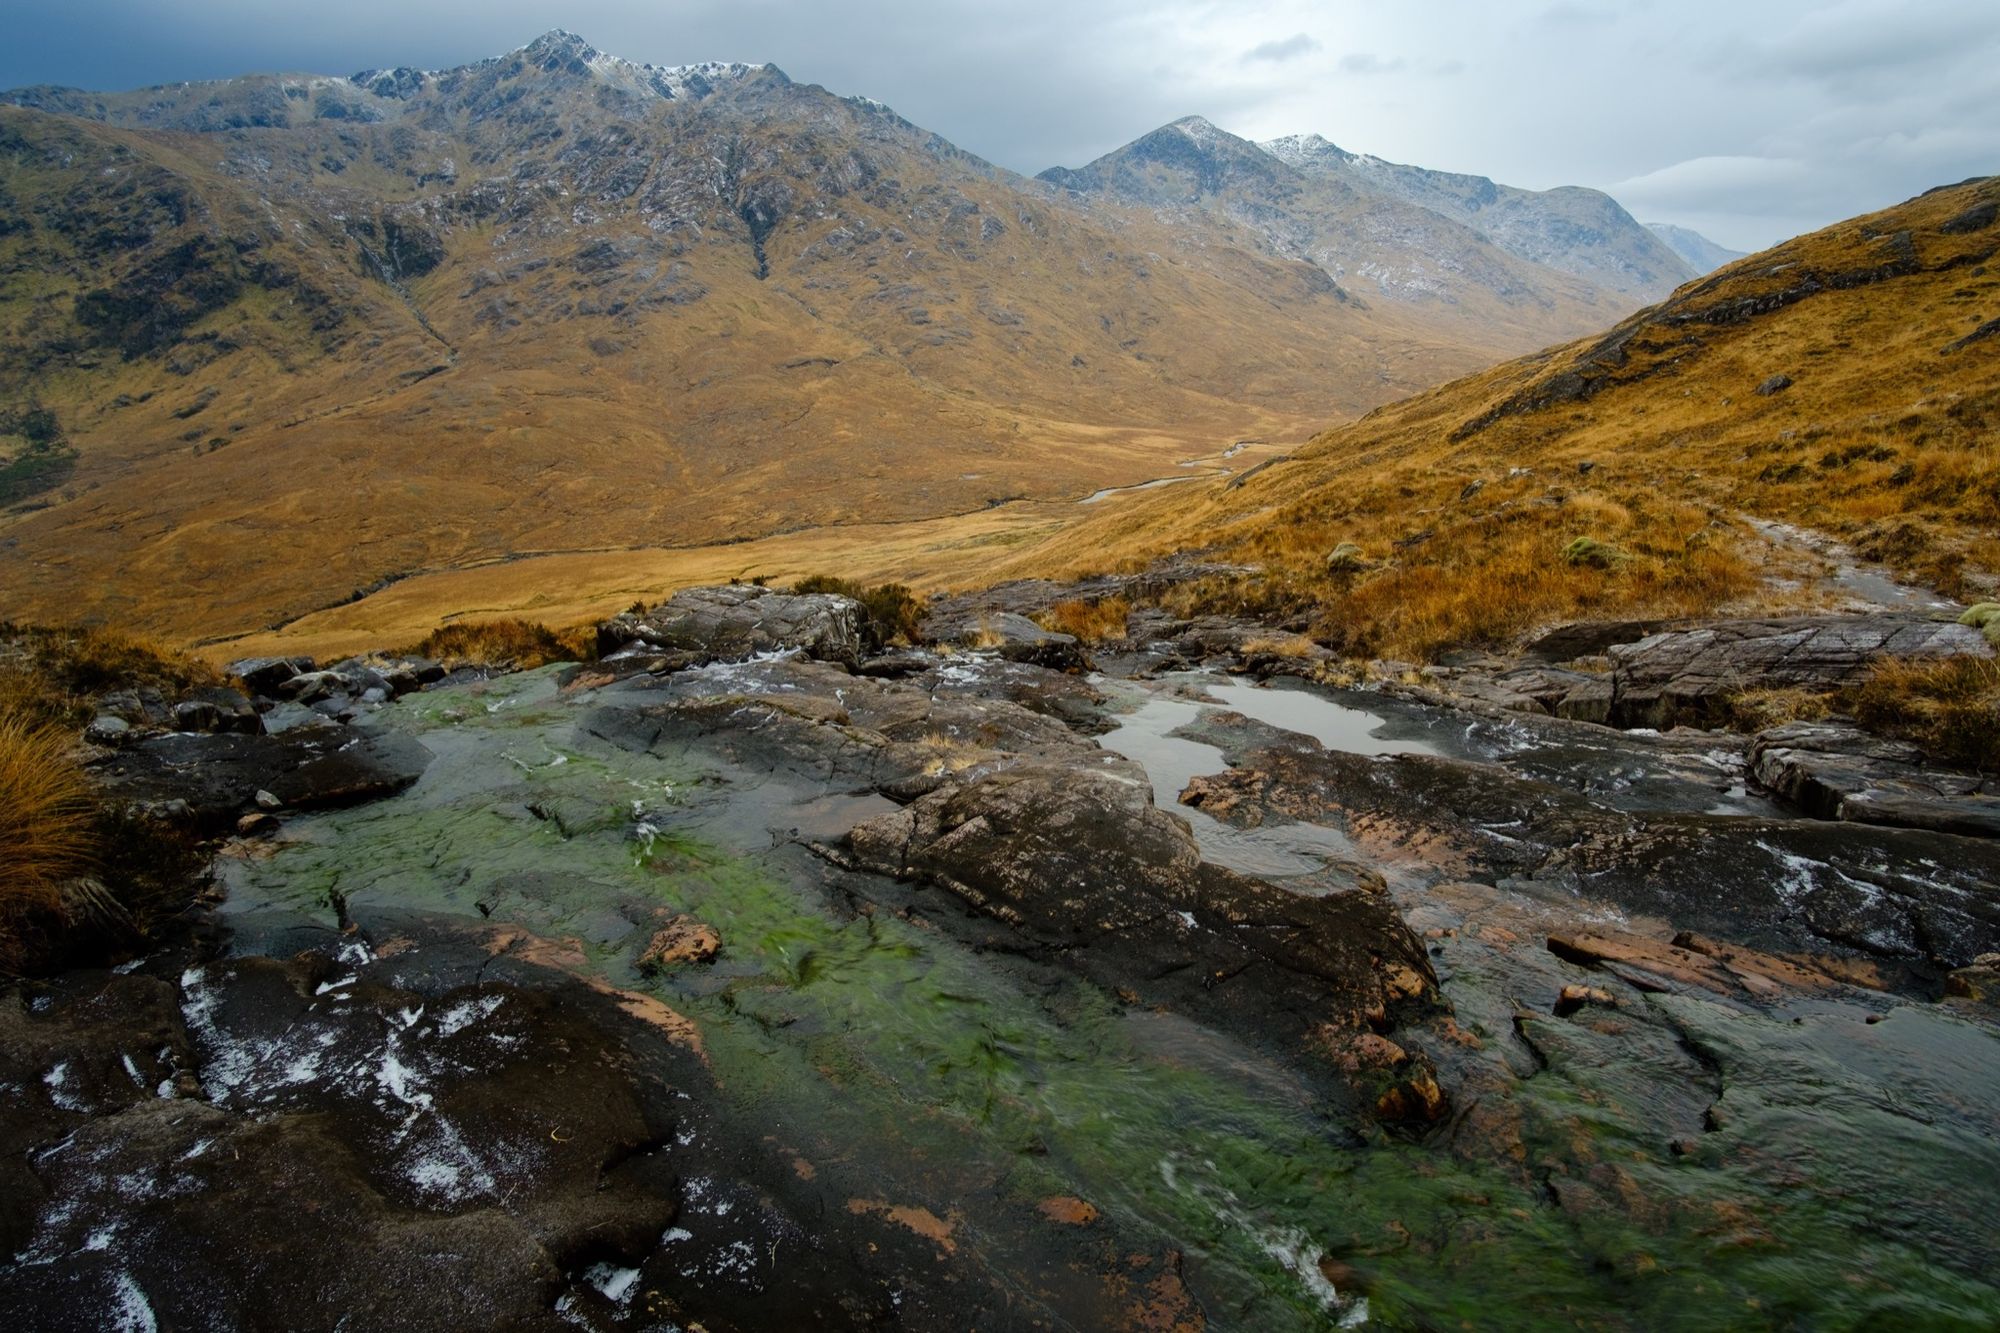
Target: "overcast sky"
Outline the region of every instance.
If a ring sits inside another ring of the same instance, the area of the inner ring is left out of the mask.
[[[1604,2],[1197,0],[427,0],[20,0],[8,17],[0,50],[0,88],[43,82],[107,89],[271,70],[347,73],[370,66],[448,67],[509,50],[558,25],[619,56],[666,65],[720,58],[775,62],[796,79],[877,98],[971,151],[1022,173],[1084,162],[1181,115],[1200,114],[1250,139],[1314,131],[1351,150],[1536,188],[1575,183],[1607,189],[1642,220],[1676,222],[1746,250],[1963,178],[2000,171],[2000,0],[1631,0]]]

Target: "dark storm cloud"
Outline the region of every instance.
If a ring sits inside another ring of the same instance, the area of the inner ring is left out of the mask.
[[[668,65],[712,58],[775,62],[795,78],[877,98],[971,151],[1021,172],[1081,163],[1191,111],[1249,138],[1314,131],[1352,149],[1534,187],[1579,183],[1608,189],[1644,218],[1691,225],[1746,249],[1970,175],[2000,170],[2000,137],[1991,128],[2000,87],[2000,6],[1989,0],[1763,0],[1570,0],[1537,8],[1457,0],[1394,7],[1351,0],[1096,0],[1021,0],[998,6],[966,0],[562,0],[344,1],[336,6],[272,0],[15,0],[0,53],[0,87],[48,81],[109,89],[262,70],[344,73],[371,66],[447,67],[507,51],[558,25],[617,55]]]

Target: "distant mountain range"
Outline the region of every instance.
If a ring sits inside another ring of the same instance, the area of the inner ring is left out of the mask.
[[[1062,498],[1154,475],[1241,437],[1294,438],[1491,361],[1610,323],[1692,272],[1606,198],[1588,191],[1529,192],[1374,162],[1304,138],[1260,148],[1197,120],[1177,122],[1083,169],[1030,180],[994,167],[874,102],[795,83],[770,64],[633,64],[555,31],[514,52],[453,70],[258,76],[113,93],[30,87],[0,97],[0,614],[112,619],[181,638],[225,637],[286,620],[413,572],[505,560],[525,552],[709,543],[807,527],[965,512],[1013,497]]]
[[[1732,250],[1715,243],[1699,233],[1686,228],[1664,223],[1647,223],[1647,227],[1678,255],[1698,274],[1705,274],[1746,256],[1746,252]]]

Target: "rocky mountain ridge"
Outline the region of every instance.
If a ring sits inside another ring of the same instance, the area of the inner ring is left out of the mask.
[[[1037,178],[1081,197],[1145,208],[1190,234],[1218,227],[1234,242],[1313,264],[1363,299],[1528,330],[1627,305],[1632,297],[1518,256],[1450,216],[1329,170],[1295,163],[1193,115],[1164,126],[1079,169],[1051,168]]]
[[[553,33],[506,55],[449,71],[376,70],[345,78],[263,76],[111,94],[28,88],[0,98],[0,402],[58,422],[60,457],[0,435],[0,466],[30,476],[0,520],[7,614],[117,617],[181,639],[223,637],[275,624],[407,575],[550,551],[711,543],[832,524],[969,513],[1019,496],[1053,501],[1148,478],[1240,439],[1290,435],[1607,318],[1598,297],[1538,299],[1517,261],[1486,246],[1481,261],[1524,299],[1453,298],[1454,273],[1433,273],[1435,301],[1363,300],[1310,258],[1334,242],[1275,246],[1262,236],[1058,191],[998,169],[873,102],[794,82],[770,65],[652,67],[608,57],[571,34]]]
[[[1656,239],[1609,196],[1599,191],[1576,186],[1536,191],[1501,185],[1485,177],[1425,169],[1344,150],[1315,133],[1268,140],[1258,146],[1299,171],[1336,178],[1363,191],[1395,197],[1470,227],[1510,254],[1584,279],[1597,286],[1641,300],[1657,299],[1700,272],[1662,238]]]
[[[1727,248],[1688,228],[1662,223],[1643,224],[1670,247],[1698,274],[1706,274],[1746,256],[1746,252],[1740,252]]]

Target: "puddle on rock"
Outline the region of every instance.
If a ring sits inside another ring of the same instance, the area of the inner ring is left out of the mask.
[[[1097,739],[1102,747],[1140,763],[1153,787],[1155,803],[1189,823],[1204,859],[1241,873],[1274,878],[1291,878],[1310,874],[1323,868],[1328,859],[1351,859],[1357,852],[1352,842],[1340,831],[1315,824],[1295,823],[1247,829],[1234,827],[1179,802],[1179,795],[1194,778],[1224,772],[1229,768],[1219,748],[1171,734],[1195,721],[1204,709],[1217,706],[1163,693],[1147,697],[1135,710],[1118,716],[1118,725]]]

